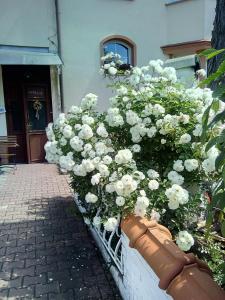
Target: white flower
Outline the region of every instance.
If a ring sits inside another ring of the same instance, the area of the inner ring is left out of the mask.
[[[161,139],[161,144],[165,144],[166,143],[166,139]]]
[[[133,152],[138,153],[141,151],[141,148],[139,144],[134,144],[132,147]]]
[[[82,118],[82,123],[85,124],[90,125],[94,124],[95,121],[94,118],[87,115],[83,115]]]
[[[178,172],[182,172],[184,170],[183,161],[181,160],[176,160],[178,161],[174,161],[173,168],[174,170]]]
[[[117,164],[125,164],[131,161],[132,159],[132,152],[128,149],[122,149],[124,150],[119,150],[116,156],[115,155],[115,160]]]
[[[85,177],[87,174],[87,173],[85,169],[82,164],[80,165],[75,165],[73,169],[74,174],[77,176]]]
[[[112,183],[108,184],[105,186],[105,188],[107,193],[113,193],[115,190],[114,184]]]
[[[186,144],[190,142],[191,140],[191,136],[188,134],[187,133],[183,134],[180,138],[180,139],[178,143],[181,144]]]
[[[200,80],[204,79],[207,75],[206,71],[203,69],[199,69],[196,73]]]
[[[174,198],[170,199],[168,203],[168,207],[172,210],[174,210],[178,208],[180,204],[178,199],[177,198]]]
[[[175,171],[170,171],[168,174],[168,179],[174,184],[182,185],[184,181],[184,177],[180,175]]]
[[[180,113],[179,120],[181,122],[184,124],[188,124],[190,119],[190,116],[182,113]]]
[[[191,234],[186,231],[181,231],[178,234],[177,238],[176,236],[176,242],[178,246],[182,251],[186,251],[190,250],[190,249],[194,244],[194,240]]]
[[[133,112],[135,111],[129,110],[126,112],[126,120],[128,124],[132,126],[139,122],[139,118],[137,114],[138,113]]]
[[[98,166],[98,169],[102,177],[108,177],[109,175],[109,170],[107,166],[108,165],[106,165],[102,163],[101,162]]]
[[[84,144],[82,140],[77,136],[75,136],[71,139],[70,140],[70,145],[75,151],[80,152],[83,150],[83,144]]]
[[[136,205],[134,209],[134,214],[137,216],[141,217],[145,217],[146,213],[146,208]]]
[[[116,68],[111,66],[111,67],[108,68],[108,70],[109,74],[113,76],[116,75],[117,71],[117,69]]]
[[[197,169],[198,167],[198,160],[194,159],[188,159],[184,161],[184,165],[186,170],[189,172],[190,172]]]
[[[162,76],[167,78],[169,80],[173,82],[176,82],[177,80],[176,72],[175,68],[171,67],[168,67],[164,68],[162,72]]]
[[[93,132],[90,126],[86,124],[85,124],[81,126],[81,129],[78,135],[81,139],[85,139],[86,140],[91,138],[92,136],[93,138]]]
[[[157,131],[156,127],[154,126],[153,126],[147,129],[147,136],[150,138],[154,137]]]
[[[95,107],[97,103],[98,96],[94,94],[90,93],[86,95],[81,101],[81,108],[84,109],[91,109]]]
[[[121,196],[117,196],[119,197],[116,197],[116,204],[119,206],[123,206],[125,203],[125,198]]]
[[[64,136],[62,136],[59,141],[60,145],[64,146],[67,145],[67,141]]]
[[[98,197],[95,195],[89,192],[88,192],[85,197],[86,202],[89,203],[96,203],[98,201]]]
[[[145,196],[141,196],[137,197],[136,207],[137,206],[142,207],[146,209],[149,205],[149,199]]]
[[[216,170],[215,165],[216,158],[218,157],[219,153],[220,153],[218,149],[215,146],[211,148],[207,153],[208,158],[203,161],[202,166],[206,174],[214,172]]]
[[[151,216],[151,220],[154,220],[158,222],[160,219],[160,215],[156,210],[152,209],[150,216]]]
[[[195,127],[195,129],[193,131],[193,135],[197,137],[197,136],[201,136],[202,132],[202,125],[201,124],[197,124]]]
[[[149,181],[148,186],[150,190],[157,190],[159,188],[159,184],[157,180],[153,179]]]
[[[117,93],[120,95],[126,95],[128,92],[127,88],[125,86],[121,85],[117,90]]]
[[[88,173],[92,172],[95,168],[95,166],[91,160],[89,159],[83,159],[82,161],[82,165],[86,172]]]
[[[118,224],[118,222],[116,218],[114,217],[110,217],[104,225],[105,230],[108,231],[114,231],[116,228]]]
[[[91,179],[91,184],[94,185],[98,185],[100,181],[101,175],[102,174],[98,173],[94,175],[93,175]]]
[[[152,112],[155,117],[157,117],[165,113],[165,108],[159,104],[155,104],[153,107],[153,111]]]
[[[75,164],[75,163],[72,158],[68,155],[66,156],[61,156],[59,160],[60,167],[65,170],[70,171],[72,170]]]
[[[140,80],[140,76],[134,74],[130,76],[129,79],[130,84],[134,86],[138,84],[139,84]]]
[[[65,138],[70,138],[72,136],[73,132],[72,131],[72,127],[69,125],[65,125],[62,132]]]
[[[169,201],[168,205],[170,209],[176,209],[178,208],[180,204],[185,204],[187,203],[189,199],[189,195],[187,190],[184,189],[180,186],[176,184],[173,184],[171,188],[166,189],[165,195],[166,195],[169,200]]]
[[[69,111],[69,113],[74,114],[78,114],[82,112],[81,108],[77,106],[73,105],[72,105]]]
[[[107,138],[108,137],[108,133],[103,123],[99,124],[99,125],[96,131],[98,135],[104,138]]]
[[[149,169],[147,172],[149,178],[151,179],[155,179],[159,178],[159,173],[152,169]]]
[[[93,219],[93,225],[97,227],[101,224],[101,217],[97,216],[96,215]]]

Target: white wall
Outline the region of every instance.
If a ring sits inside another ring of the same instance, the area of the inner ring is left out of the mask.
[[[42,47],[49,47],[51,44],[48,39],[49,38],[55,42],[56,42],[56,35],[55,37],[56,30],[55,23],[54,4],[54,0],[6,0],[0,0],[0,45],[14,45],[19,46]]]
[[[4,136],[7,135],[6,122],[6,117],[5,113],[0,113],[0,136]],[[0,65],[0,107],[1,107],[5,108],[4,95],[3,89],[2,74],[2,69]]]
[[[211,34],[212,26],[215,14],[214,9],[216,5],[216,0],[190,0],[176,3],[166,6],[167,10],[167,40],[166,44],[180,43],[190,41],[205,39],[211,39]]]
[[[164,58],[160,47],[165,43],[166,37],[166,14],[164,1],[146,0],[137,1],[119,0],[84,0],[80,1],[68,0],[60,0],[60,7],[61,36],[62,44],[62,57],[64,64],[63,69],[64,99],[66,111],[72,104],[78,104],[84,95],[89,92],[97,93],[101,99],[101,104],[99,107],[101,110],[107,106],[107,100],[105,88],[106,82],[98,73],[100,66],[100,43],[105,37],[116,34],[127,36],[137,44],[137,63],[140,65],[148,63],[150,58]]]
[[[122,248],[124,268],[124,273],[123,282],[125,290],[126,290],[125,295],[126,295],[125,299],[128,300],[173,300],[165,291],[161,290],[158,286],[159,280],[155,273],[138,252],[138,251],[129,247],[129,240],[124,233],[122,236]]]
[[[205,18],[204,35],[205,39],[209,39],[210,41],[211,37],[213,28],[213,24],[215,16],[216,0],[205,0]]]

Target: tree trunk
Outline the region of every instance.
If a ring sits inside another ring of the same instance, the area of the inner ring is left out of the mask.
[[[225,48],[225,0],[217,0],[216,11],[216,13],[214,23],[214,27],[212,33],[212,41],[211,39],[212,48],[219,49]],[[208,66],[208,74],[214,73],[217,70],[222,58],[223,54],[217,56],[209,61]]]

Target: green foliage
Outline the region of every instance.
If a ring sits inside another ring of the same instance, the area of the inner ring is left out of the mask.
[[[209,227],[214,222],[219,222],[221,225],[220,229],[220,233],[225,237],[225,129],[218,135],[212,136],[208,142],[205,150],[208,151],[213,147],[219,148],[220,153],[216,160],[215,165],[217,171],[216,184],[214,187],[212,195],[212,201],[208,208],[208,221]],[[207,78],[200,83],[200,86],[208,85],[216,81],[217,86],[214,92],[214,96],[217,97],[212,103],[210,107],[205,111],[203,118],[203,126],[202,141],[205,142],[205,139],[209,130],[213,130],[217,126],[224,126],[225,116],[225,110],[219,111],[219,103],[218,99],[224,100],[225,94],[225,84],[223,83],[225,71],[225,55],[221,55],[224,53],[225,49],[215,50],[217,49],[207,49],[200,54],[200,56],[205,56],[208,60],[213,58],[220,54],[221,56],[221,62],[216,72],[212,74]],[[209,116],[212,109],[219,112],[209,123]]]

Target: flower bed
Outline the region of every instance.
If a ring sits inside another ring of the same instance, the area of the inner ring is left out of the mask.
[[[110,98],[110,106],[107,112],[100,114],[95,109],[97,102],[97,96],[93,94],[86,95],[82,100],[80,106],[72,106],[67,114],[61,114],[54,124],[48,124],[47,135],[49,140],[45,146],[47,160],[60,166],[61,170],[70,174],[72,181],[71,186],[79,195],[82,200],[83,214],[87,221],[98,227],[101,223],[107,231],[113,231],[121,219],[131,214],[157,221],[166,226],[171,232],[181,250],[188,251],[192,248],[206,259],[212,262],[212,266],[216,271],[217,281],[222,283],[221,272],[219,268],[223,255],[221,248],[216,253],[216,263],[212,258],[214,252],[204,254],[206,240],[202,232],[205,225],[205,212],[208,201],[207,193],[217,175],[215,168],[216,159],[221,152],[214,146],[209,151],[205,151],[205,144],[201,143],[202,122],[204,118],[203,114],[213,101],[211,89],[194,87],[187,89],[177,81],[175,68],[163,67],[163,61],[150,61],[148,65],[140,68],[127,66],[123,68],[119,59],[111,54],[105,57],[101,72],[112,79],[112,88],[114,92],[114,96]],[[224,104],[219,99],[210,111],[208,122],[224,108]],[[223,126],[219,124],[207,133],[207,139],[217,135],[222,131]]]

